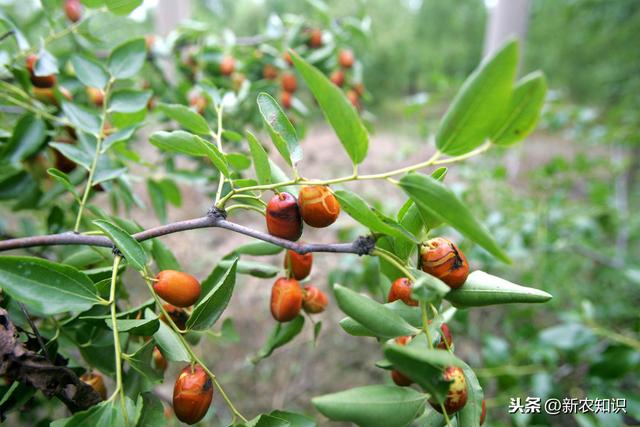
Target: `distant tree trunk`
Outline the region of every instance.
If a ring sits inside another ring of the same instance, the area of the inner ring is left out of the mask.
[[[190,17],[191,13],[191,4],[190,0],[160,0],[157,10],[156,19],[156,32],[160,35],[165,36],[170,32],[176,28],[181,21]]]
[[[484,54],[485,56],[493,52],[503,44],[510,36],[515,36],[520,39],[522,52],[524,45],[525,37],[527,29],[528,13],[530,0],[497,0],[497,4],[489,9],[489,17],[485,33]]]

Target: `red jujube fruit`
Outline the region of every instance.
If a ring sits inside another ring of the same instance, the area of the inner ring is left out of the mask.
[[[302,306],[303,298],[303,292],[297,280],[293,279],[278,278],[272,287],[270,307],[274,319],[280,322],[287,322],[293,319],[299,315]]]
[[[172,270],[162,270],[156,277],[156,281],[153,285],[155,292],[165,301],[177,307],[187,307],[192,305],[196,302],[200,295],[201,290],[201,286],[198,280],[189,274],[183,272]]]
[[[285,255],[284,262],[284,267],[291,272],[292,277],[298,280],[302,280],[309,276],[312,267],[313,259],[313,253],[307,253],[302,255],[292,250],[287,250]]]
[[[298,240],[302,234],[302,220],[296,198],[289,193],[283,192],[272,197],[267,206],[266,211],[266,222],[268,231],[271,235],[293,241]]]
[[[354,53],[350,50],[346,49],[341,51],[340,50],[338,59],[339,63],[343,68],[347,68],[347,69],[352,67],[355,61]]]
[[[220,63],[220,70],[221,74],[226,76],[230,75],[234,72],[235,68],[235,59],[231,56],[228,55],[223,57]]]
[[[426,272],[438,278],[448,285],[453,289],[458,288],[464,284],[469,273],[469,265],[465,256],[454,243],[447,239],[442,237],[438,237],[428,241],[421,246],[420,253],[421,269]]]
[[[286,92],[292,93],[296,91],[297,87],[297,80],[294,74],[292,73],[284,73],[281,78],[281,85],[282,89]]]
[[[188,366],[183,369],[176,380],[173,393],[173,409],[178,419],[187,424],[194,424],[201,420],[207,412],[212,401],[213,393],[213,385],[211,379],[201,366],[197,365],[192,367]]]

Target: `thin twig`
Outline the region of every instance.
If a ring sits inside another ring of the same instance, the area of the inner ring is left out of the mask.
[[[20,302],[17,302],[22,312],[30,326],[39,344],[42,349],[45,356],[50,362],[54,362],[51,358],[44,342],[36,326],[26,308],[24,304]]]

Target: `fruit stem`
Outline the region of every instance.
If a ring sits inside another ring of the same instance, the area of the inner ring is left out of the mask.
[[[193,351],[182,334],[185,331],[181,331],[173,321],[162,305],[162,303],[154,290],[150,280],[148,280],[148,273],[146,269],[141,274],[146,284],[157,305],[163,314],[169,326],[176,334],[182,346],[189,356],[191,360],[191,364],[199,364],[203,369],[207,373],[225,401],[232,413],[232,424],[235,423],[236,418],[240,418],[244,422],[248,421],[236,408],[233,403],[224,390],[222,386],[218,381],[216,376],[202,361]]]
[[[106,86],[104,93],[104,97],[100,121],[100,130],[96,137],[96,146],[94,156],[90,168],[84,193],[80,203],[74,229],[75,234],[79,232],[81,221],[86,203],[87,203],[93,185],[93,181],[97,167],[101,152],[102,145],[105,135],[104,129],[106,121],[107,111],[109,99],[111,94],[111,90],[115,80],[112,76]]]
[[[447,413],[444,403],[441,402],[440,405],[442,412],[443,415],[445,419],[446,423],[448,427],[452,427],[451,421]]]
[[[422,328],[425,333],[426,336],[428,341],[429,347],[432,351],[434,349],[433,344],[433,343],[429,329],[428,324],[429,323],[427,310],[426,306],[426,302],[420,301],[420,306],[422,318]]]
[[[123,257],[117,255],[114,258],[112,271],[109,302],[110,302],[111,321],[112,325],[114,346],[115,350],[116,385],[116,388],[109,400],[114,399],[119,393],[121,407],[124,419],[125,425],[129,427],[129,423],[126,406],[124,391],[122,383],[122,353],[117,322],[116,288],[119,265]]]
[[[371,256],[377,256],[384,259],[388,262],[393,265],[397,268],[408,278],[412,281],[415,281],[415,277],[412,274],[407,268],[407,266],[402,263],[400,259],[393,254],[379,247],[377,247],[371,252]]]

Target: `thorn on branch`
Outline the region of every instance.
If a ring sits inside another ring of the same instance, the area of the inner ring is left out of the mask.
[[[376,239],[372,236],[359,236],[354,242],[354,247],[356,250],[356,254],[360,256],[367,255],[371,254],[375,248],[376,243]]]
[[[227,212],[223,209],[221,209],[215,206],[213,206],[208,210],[207,215],[207,217],[211,218],[217,221],[222,220],[226,220],[227,216]]]

